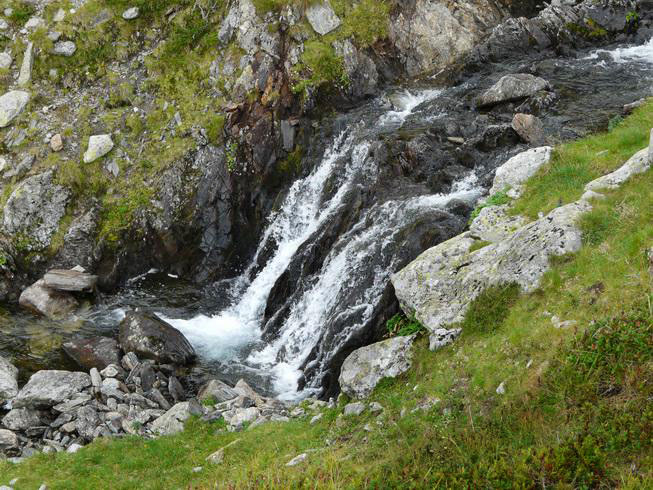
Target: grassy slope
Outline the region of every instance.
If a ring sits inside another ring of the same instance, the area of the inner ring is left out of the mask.
[[[183,434],[152,441],[133,439],[97,442],[74,455],[40,455],[18,466],[0,463],[0,485],[19,476],[18,488],[37,488],[43,481],[51,488],[156,488],[273,487],[356,487],[593,488],[598,487],[653,488],[653,328],[651,280],[645,250],[653,245],[653,172],[647,172],[613,192],[582,220],[586,241],[580,253],[557,260],[536,293],[519,296],[510,288],[491,291],[476,302],[465,323],[463,337],[454,345],[435,353],[428,352],[426,338],[417,343],[414,368],[401,378],[384,382],[371,397],[387,408],[378,420],[369,415],[337,421],[339,409],[327,410],[321,422],[311,426],[308,418],[284,424],[269,424],[237,434],[219,432],[220,426],[191,421]],[[584,183],[616,167],[648,143],[648,130],[653,124],[653,104],[646,105],[615,130],[560,147],[552,164],[532,180],[524,198],[515,208],[531,216],[579,196]],[[237,438],[241,441],[227,450],[223,465],[209,468],[203,458]],[[553,327],[548,314],[579,322],[575,328],[560,330]],[[442,400],[428,411],[411,413],[410,409],[431,396]],[[288,469],[283,464],[298,454],[310,450],[308,463]],[[507,393],[498,396],[494,389],[504,381]],[[197,465],[205,468],[197,474],[191,471]],[[403,418],[399,414],[404,407],[410,411]],[[369,422],[371,433],[362,429]]]

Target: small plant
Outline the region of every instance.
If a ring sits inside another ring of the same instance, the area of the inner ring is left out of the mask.
[[[215,406],[218,402],[217,398],[214,396],[212,395],[201,401],[202,405],[207,406]]]
[[[421,323],[415,319],[414,315],[409,318],[402,313],[397,313],[385,323],[388,333],[387,337],[408,336],[416,333],[420,334],[425,332],[426,328]]]
[[[508,195],[509,188],[507,188],[502,191],[497,192],[491,196],[483,203],[478,205],[473,211],[470,217],[470,223],[477,217],[484,208],[492,206],[497,206],[509,203],[512,199]]]
[[[0,267],[6,265],[7,263],[7,259],[5,255],[0,254]]]
[[[482,240],[476,240],[471,246],[468,253],[472,253],[485,247],[491,244],[491,242]]]
[[[236,159],[238,151],[238,144],[235,142],[231,142],[226,148],[226,158],[227,170],[231,173],[235,172],[236,166]]]

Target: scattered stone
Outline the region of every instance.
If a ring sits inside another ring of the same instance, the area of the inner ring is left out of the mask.
[[[63,349],[77,364],[86,369],[96,368],[103,369],[110,365],[119,363],[120,359],[120,350],[117,342],[113,339],[106,337],[97,337],[88,339],[78,338],[69,341],[63,344]]]
[[[62,403],[56,405],[52,408],[57,412],[64,413],[68,413],[73,412],[80,406],[90,401],[92,397],[88,394],[84,393],[78,393],[74,395],[73,394],[73,398]]]
[[[625,114],[629,114],[646,103],[647,99],[646,98],[642,98],[638,100],[628,104],[623,105],[623,111]]]
[[[30,30],[35,30],[41,27],[45,27],[45,21],[43,18],[37,17],[31,17],[26,23],[24,26],[25,29]]]
[[[213,453],[206,458],[206,461],[214,465],[222,464],[224,460],[224,453],[226,449],[238,443],[241,439],[236,439],[222,448]]]
[[[462,329],[458,328],[453,329],[439,328],[431,333],[429,337],[429,348],[431,351],[435,351],[453,343],[460,335],[462,333]]]
[[[8,126],[11,122],[16,117],[21,113],[27,104],[30,98],[29,93],[22,91],[9,91],[0,98],[0,128]]]
[[[307,453],[302,453],[291,460],[287,463],[286,464],[287,467],[292,467],[306,461],[308,456]]]
[[[203,469],[203,467],[201,467],[197,466],[199,467],[195,467],[190,470],[194,473],[198,473],[202,471]]]
[[[57,31],[52,31],[48,33],[48,39],[53,42],[56,42],[61,38],[62,34],[61,32]]]
[[[23,291],[19,298],[19,305],[37,314],[48,318],[57,319],[66,316],[75,310],[79,306],[77,301],[71,294],[53,290],[47,287],[42,279],[41,279]]]
[[[79,451],[79,450],[83,448],[83,446],[79,444],[75,443],[73,443],[67,448],[66,452],[69,453],[75,453]]]
[[[121,364],[126,370],[131,371],[135,369],[135,368],[141,364],[137,356],[134,352],[129,352],[122,357]]]
[[[131,20],[136,19],[139,15],[140,12],[138,7],[133,7],[126,10],[122,13],[122,18],[125,20]]]
[[[496,393],[500,395],[504,395],[506,391],[505,384],[505,382],[501,382],[499,386],[496,389]]]
[[[362,402],[351,403],[347,404],[344,408],[344,412],[343,412],[345,416],[360,416],[364,412],[365,408],[365,404]]]
[[[353,398],[364,398],[370,395],[380,380],[387,377],[395,377],[409,369],[412,363],[412,345],[415,335],[402,337],[397,337],[382,341],[356,350],[349,355],[343,364],[339,380],[342,391]]]
[[[301,407],[295,407],[290,413],[291,417],[297,418],[302,417],[305,415],[305,410]]]
[[[310,420],[310,424],[313,425],[320,421],[323,417],[323,414],[321,413],[316,415]]]
[[[369,404],[369,409],[372,414],[376,415],[382,413],[384,409],[382,405],[377,402],[373,402]]]
[[[447,137],[447,140],[452,143],[460,145],[464,144],[465,142],[464,138],[460,137]]]
[[[588,183],[585,187],[585,191],[598,191],[606,189],[616,189],[633,176],[639,174],[646,172],[651,166],[649,159],[649,148],[645,148],[634,155],[623,165],[618,169],[610,173]]]
[[[213,399],[218,403],[224,402],[235,398],[240,394],[223,382],[217,379],[212,379],[200,388],[198,395],[198,399],[202,401]]]
[[[192,346],[179,330],[155,316],[129,310],[121,323],[119,337],[123,350],[136,353],[140,356],[154,360],[160,363],[171,363],[181,365],[185,365],[194,359],[196,355]]]
[[[494,85],[480,96],[477,101],[478,107],[487,107],[501,103],[514,101],[534,95],[543,90],[550,90],[550,84],[544,79],[528,74],[511,74],[503,77]]]
[[[551,321],[554,327],[558,329],[560,329],[569,328],[577,325],[577,321],[573,320],[562,321],[556,316],[552,316]]]
[[[184,428],[184,422],[192,415],[203,416],[203,409],[195,399],[189,401],[178,403],[171,408],[163,415],[155,420],[151,426],[152,431],[161,435],[168,435],[182,432]]]
[[[84,163],[90,163],[108,154],[113,148],[114,144],[110,135],[106,134],[101,135],[95,135],[90,137],[89,140],[88,148],[83,157]]]
[[[31,376],[28,382],[20,391],[13,401],[13,408],[32,407],[50,407],[70,398],[75,395],[79,394],[84,388],[91,386],[91,380],[88,374],[80,372],[72,372],[56,370],[44,370],[36,373]]]
[[[24,87],[29,84],[31,80],[31,76],[33,60],[33,42],[28,42],[24,55],[17,83],[19,86]]]
[[[11,66],[13,62],[13,58],[12,57],[9,53],[3,52],[1,53],[0,54],[0,69],[9,69]]]
[[[168,380],[168,391],[171,396],[176,403],[180,402],[185,400],[186,396],[185,395],[185,391],[182,386],[178,379],[174,376],[170,376]]]
[[[18,369],[0,354],[0,402],[12,399],[18,394],[18,385],[17,381]]]
[[[77,48],[74,42],[70,41],[59,41],[55,43],[53,50],[53,54],[68,57],[72,57],[75,53]]]
[[[62,22],[65,18],[65,11],[61,8],[57,10],[53,17],[53,21],[57,23]]]
[[[312,28],[320,35],[325,35],[339,27],[341,25],[341,21],[332,8],[328,0],[325,1],[311,4],[306,11],[306,17]]]
[[[104,378],[114,378],[119,377],[124,379],[126,374],[122,368],[118,366],[118,362],[113,362],[115,363],[110,363],[100,372]]]
[[[512,123],[512,127],[522,140],[533,145],[541,145],[544,140],[544,127],[541,120],[537,117],[529,114],[518,113],[513,118]]]
[[[54,135],[53,135],[51,139],[50,140],[50,147],[53,152],[58,152],[62,150],[63,148],[63,143],[62,136],[58,133]]]
[[[25,408],[14,408],[5,415],[2,420],[2,424],[8,429],[15,431],[25,431],[32,427],[41,425],[41,414],[37,411]]]
[[[19,440],[16,434],[10,430],[4,429],[0,429],[0,450],[5,450],[9,449],[18,448],[19,444]]]

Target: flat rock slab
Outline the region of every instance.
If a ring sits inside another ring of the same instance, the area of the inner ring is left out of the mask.
[[[231,387],[225,383],[217,379],[214,379],[209,381],[200,388],[198,395],[198,399],[204,401],[213,399],[217,403],[221,403],[235,398],[240,395]]]
[[[324,2],[311,4],[306,11],[306,16],[311,26],[318,34],[323,35],[327,34],[337,28],[341,25],[341,21],[337,15],[336,15],[328,1],[324,1]]]
[[[522,99],[534,95],[543,90],[550,90],[550,85],[545,79],[528,74],[521,73],[507,75],[503,77],[494,85],[486,91],[478,98],[477,103],[478,107],[486,107],[498,104]]]
[[[0,128],[8,126],[23,110],[29,101],[30,97],[29,93],[22,91],[10,91],[0,97]]]
[[[396,337],[364,347],[356,350],[349,355],[343,364],[339,380],[342,391],[353,398],[364,398],[370,395],[378,382],[387,377],[395,377],[409,369],[412,363],[412,346],[415,336]]]
[[[73,270],[54,269],[49,271],[44,275],[43,279],[46,286],[52,289],[60,291],[77,292],[92,292],[97,284],[98,276]]]
[[[41,279],[23,291],[19,298],[19,305],[37,314],[53,319],[61,318],[73,312],[78,306],[77,300],[69,293],[54,290],[47,287],[42,279]]]
[[[86,369],[95,368],[101,370],[112,364],[119,365],[121,357],[121,352],[117,341],[107,337],[96,337],[88,339],[77,338],[63,344],[63,349],[77,364]]]
[[[6,359],[0,355],[0,402],[11,399],[17,395],[18,391],[18,385],[17,381],[18,369]]]
[[[180,331],[154,315],[129,310],[120,325],[119,340],[124,352],[133,352],[144,358],[152,359],[160,363],[170,363],[180,365],[186,364],[193,360],[196,355],[192,346]]]
[[[13,402],[13,408],[34,407],[51,407],[68,399],[79,393],[85,388],[91,386],[91,380],[88,374],[80,372],[74,372],[55,370],[43,370],[32,375],[29,381],[20,391]]]

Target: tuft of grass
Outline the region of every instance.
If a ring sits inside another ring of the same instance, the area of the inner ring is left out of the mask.
[[[408,336],[417,333],[425,333],[426,329],[422,324],[413,317],[409,318],[402,313],[397,313],[386,322],[387,335],[388,337],[403,336]]]
[[[485,247],[491,244],[491,242],[482,240],[475,240],[473,244],[470,247],[468,253],[472,253]]]
[[[481,204],[477,205],[475,209],[471,213],[469,221],[470,223],[477,218],[480,213],[484,208],[492,206],[497,206],[509,203],[513,200],[507,194],[509,189],[505,189],[496,193],[492,195],[485,201]]]
[[[476,298],[471,303],[463,321],[458,326],[463,329],[463,334],[491,334],[502,327],[511,310],[511,307],[516,303],[520,293],[520,287],[516,284],[508,284],[491,287],[487,289]]]

